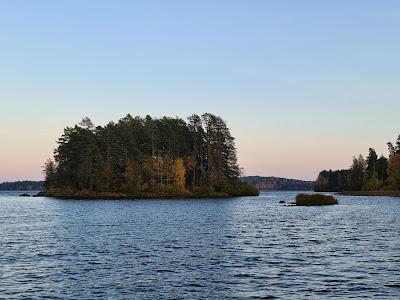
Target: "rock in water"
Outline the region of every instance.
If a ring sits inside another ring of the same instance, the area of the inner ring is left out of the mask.
[[[314,206],[331,205],[338,204],[338,202],[336,198],[331,195],[315,194],[298,194],[296,197],[296,203],[295,201],[296,206]]]
[[[40,192],[36,194],[31,197],[40,197],[44,196],[44,192]]]
[[[22,197],[30,197],[30,195],[25,193],[24,193],[18,196]]]

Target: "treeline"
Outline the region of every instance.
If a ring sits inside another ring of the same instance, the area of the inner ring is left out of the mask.
[[[320,172],[315,184],[315,191],[367,191],[390,190],[400,190],[400,134],[395,144],[388,142],[389,158],[382,156],[378,157],[374,149],[370,148],[369,153],[366,159],[361,155],[354,157],[352,165],[349,169],[332,171],[332,170]]]
[[[257,190],[239,181],[240,170],[238,165],[234,140],[226,124],[220,117],[207,113],[201,116],[195,115],[188,117],[188,123],[180,118],[171,118],[133,117],[129,114],[116,123],[111,122],[104,126],[95,127],[89,118],[84,118],[82,122],[72,127],[67,127],[58,141],[58,146],[54,152],[54,159],[47,161],[44,168],[47,194],[56,195],[75,195],[79,196],[92,195],[108,195],[165,196],[183,195],[190,196],[212,196],[258,194]]]
[[[293,179],[289,179],[276,177],[272,177],[250,176],[241,177],[241,181],[245,182],[254,186],[259,190],[288,190],[301,191],[314,190],[314,181],[306,181]]]
[[[18,181],[14,182],[6,182],[0,183],[0,191],[12,191],[14,190],[25,191],[31,190],[36,191],[40,191],[42,190],[44,186],[44,182],[42,181]]]

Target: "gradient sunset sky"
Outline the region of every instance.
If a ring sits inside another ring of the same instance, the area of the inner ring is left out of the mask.
[[[125,115],[178,116],[184,118],[193,113],[209,112],[222,116],[236,139],[240,164],[248,175],[263,175],[314,180],[321,169],[349,168],[353,155],[367,154],[369,146],[375,148],[378,154],[387,155],[386,142],[395,140],[400,131],[400,1],[153,1],[0,1],[0,181],[30,179],[42,179],[41,168],[46,158],[50,157],[63,128],[78,122],[87,115],[98,125],[104,125],[111,120],[116,121]]]

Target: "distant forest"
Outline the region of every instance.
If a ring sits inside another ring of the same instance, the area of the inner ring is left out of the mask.
[[[63,134],[58,141],[58,146],[54,152],[54,157],[45,163],[46,189],[48,195],[68,196],[72,195],[83,196],[87,195],[114,196],[134,195],[146,197],[165,196],[234,196],[259,194],[255,188],[238,180],[240,173],[234,140],[225,122],[219,117],[209,113],[188,116],[188,122],[180,118],[133,117],[129,114],[116,123],[111,122],[104,126],[95,127],[89,118],[85,118],[77,125],[65,128]]]
[[[6,182],[0,183],[0,191],[10,191],[14,190],[27,191],[29,190],[40,191],[44,188],[44,182],[42,181],[18,181],[14,182]]]
[[[315,186],[315,191],[367,191],[390,190],[400,190],[400,134],[395,144],[388,142],[389,158],[382,156],[378,157],[375,150],[372,148],[369,149],[369,153],[366,159],[361,155],[353,158],[352,166],[348,169],[332,171],[333,170],[325,170],[320,173],[316,181]]]
[[[242,181],[255,186],[258,190],[288,190],[301,191],[314,190],[314,181],[305,181],[293,179],[280,178],[276,177],[272,177],[250,176],[246,176],[241,178]]]

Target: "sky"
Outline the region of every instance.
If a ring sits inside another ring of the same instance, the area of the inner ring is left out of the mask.
[[[354,155],[367,154],[369,146],[375,148],[378,154],[387,155],[387,142],[395,140],[400,133],[400,1],[381,1],[234,1],[43,1],[0,1],[0,181],[42,179],[41,166],[51,156],[64,127],[76,124],[86,115],[97,125],[104,125],[112,120],[116,121],[126,115],[177,116],[185,118],[190,114],[208,112],[219,115],[226,121],[236,141],[239,163],[247,175],[258,175],[315,180],[320,170],[348,168]]]

